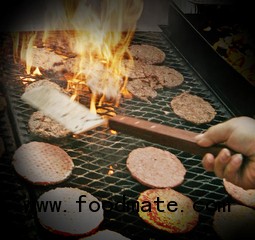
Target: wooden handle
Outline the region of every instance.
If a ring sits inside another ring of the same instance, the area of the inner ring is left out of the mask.
[[[197,144],[195,140],[195,136],[199,134],[189,131],[175,128],[164,125],[151,122],[131,117],[118,115],[109,119],[109,127],[114,130],[118,131],[152,142],[177,149],[197,155],[202,156],[207,153],[211,153],[216,156],[225,146],[220,144],[209,147],[202,147]]]

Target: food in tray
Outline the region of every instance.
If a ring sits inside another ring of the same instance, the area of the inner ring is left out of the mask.
[[[68,178],[71,174],[74,167],[74,164],[71,158],[64,150],[57,146],[47,143],[34,141],[26,144],[22,144],[14,153],[12,163],[17,173],[22,177],[28,181],[34,184],[39,185],[45,185],[56,184],[62,182]]]
[[[225,188],[229,195],[230,195],[235,199],[246,206],[255,208],[255,189],[250,189],[246,190],[230,182],[225,179],[223,179],[223,183]]]
[[[198,96],[190,94],[191,93],[185,92],[181,94],[174,97],[170,103],[171,106],[175,114],[184,119],[195,124],[200,124],[207,123],[213,120],[216,115],[216,111],[215,110],[210,103],[206,101],[202,98]]]
[[[59,187],[48,191],[44,193],[38,198],[37,203],[37,215],[39,221],[42,226],[48,230],[52,232],[60,235],[69,236],[81,236],[90,235],[94,233],[98,228],[100,224],[104,218],[103,214],[102,203],[94,196],[88,192],[78,188],[64,187]],[[52,208],[42,209],[38,208],[40,205],[44,204],[44,206],[47,202],[55,205],[57,209],[53,210]]]
[[[224,240],[229,240],[250,239],[254,239],[255,217],[255,210],[251,208],[245,206],[239,205],[231,205],[230,211],[223,211],[223,209],[219,210],[221,211],[216,211],[213,217],[213,227],[217,234]]]
[[[139,209],[139,216],[147,223],[158,229],[172,233],[185,233],[190,231],[197,225],[199,218],[199,213],[193,209],[193,201],[188,197],[172,189],[165,188],[163,189],[150,189],[145,191],[141,193],[138,199],[139,204],[144,207]],[[148,207],[151,206],[151,209]],[[154,202],[158,202],[157,204]],[[151,204],[147,203],[150,202]]]
[[[254,40],[254,36],[247,31],[242,28],[238,23],[233,26],[222,26],[217,29],[220,35],[216,42],[212,41],[213,48],[239,73],[255,87],[255,57]]]
[[[162,50],[157,47],[150,45],[144,44],[138,45],[140,44],[134,44],[129,47],[131,54],[135,60],[139,60],[145,63],[150,64],[157,64],[162,63],[165,59],[165,54]]]
[[[45,116],[42,112],[38,111],[35,111],[30,117],[30,118],[28,122],[29,131],[37,136],[44,138],[62,138],[67,136],[71,134],[72,133],[59,123],[49,117]]]
[[[119,233],[109,230],[106,229],[106,230],[99,231],[96,233],[88,237],[81,238],[78,240],[127,240],[130,238],[125,237]]]
[[[151,187],[155,188],[159,188],[174,187],[180,185],[184,181],[184,177],[186,173],[186,169],[178,158],[173,154],[167,151],[158,148],[152,147],[146,147],[142,148],[138,148],[132,151],[127,158],[126,165],[132,176],[134,178],[142,184]]]

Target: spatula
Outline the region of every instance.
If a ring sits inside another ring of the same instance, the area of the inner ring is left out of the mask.
[[[46,86],[40,86],[25,92],[20,98],[33,107],[43,112],[47,116],[62,124],[67,129],[76,134],[84,132],[97,127],[101,125],[106,124],[107,120],[102,119],[100,115],[90,112],[90,110],[83,105],[73,100],[67,95],[54,88]],[[203,155],[208,152],[214,154],[218,154],[220,150],[225,146],[223,145],[213,145],[215,146],[205,148],[198,145],[195,140],[196,133],[189,131],[175,128],[132,117],[118,115],[113,117],[109,118],[108,123],[111,129],[137,137],[148,141],[175,148],[180,150],[198,155]]]
[[[91,112],[88,108],[81,104],[73,100],[67,95],[63,93],[58,90],[48,86],[40,86],[25,92],[21,97],[21,99],[33,107],[39,110],[49,117],[63,125],[67,129],[76,134],[84,132],[106,123],[106,120],[102,119],[100,115]]]
[[[211,153],[216,156],[225,146],[224,144],[219,144],[208,147],[201,147],[196,143],[195,136],[199,134],[191,131],[184,130],[152,122],[132,117],[126,116],[117,115],[109,119],[109,127],[114,130],[130,135],[152,142],[184,151],[190,153],[197,155],[202,156],[207,153]],[[230,150],[233,155],[234,151]]]

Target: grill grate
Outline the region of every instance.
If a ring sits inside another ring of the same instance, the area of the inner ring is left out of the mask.
[[[194,201],[201,200],[208,203],[213,201],[220,202],[226,200],[228,196],[223,188],[222,181],[210,173],[205,172],[201,164],[201,158],[187,153],[155,144],[120,133],[114,135],[106,127],[99,127],[82,135],[65,138],[60,141],[47,140],[47,142],[60,146],[72,157],[75,167],[70,178],[57,186],[64,186],[77,187],[87,191],[100,199],[114,202],[122,200],[123,194],[129,200],[136,200],[141,192],[148,189],[133,179],[126,168],[125,162],[129,153],[138,147],[153,146],[169,151],[177,155],[187,169],[185,180],[181,186],[174,188],[178,191],[188,196]],[[132,116],[167,125],[196,132],[201,132],[209,127],[232,117],[232,113],[210,89],[168,39],[161,32],[136,32],[132,43],[146,43],[161,48],[166,54],[164,65],[173,67],[184,75],[184,83],[180,86],[173,89],[158,90],[158,96],[149,103],[135,98],[131,99],[122,99],[119,107],[115,109],[118,114]],[[174,239],[218,239],[212,228],[212,211],[200,211],[200,221],[194,230],[189,233],[181,235],[172,235],[157,230],[143,222],[135,212],[122,212],[114,210],[105,212],[105,218],[101,228],[107,228],[118,232],[132,239]],[[10,62],[4,70],[5,87],[17,143],[18,145],[32,141],[46,141],[29,134],[27,123],[30,115],[35,111],[19,99],[25,87],[19,79],[22,74],[21,67]],[[201,97],[211,103],[217,111],[217,115],[213,121],[207,124],[195,125],[181,119],[174,114],[169,106],[170,99],[184,91],[188,91]],[[38,223],[33,231],[37,239],[58,239],[58,237],[45,230]],[[46,187],[38,187],[24,183],[29,191],[31,199],[35,199],[44,192],[56,186]],[[113,169],[113,175],[107,175],[111,165]],[[83,102],[88,104],[88,99],[84,98]],[[56,79],[52,79],[59,83],[64,83]]]

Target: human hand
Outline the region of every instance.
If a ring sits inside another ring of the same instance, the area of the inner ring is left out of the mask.
[[[220,143],[224,143],[228,147],[238,153],[232,155],[228,148],[223,148],[217,156],[213,156],[211,153],[207,153],[202,159],[202,163],[204,167],[207,171],[214,171],[217,177],[223,178],[243,188],[248,189],[255,188],[255,120],[251,118],[247,117],[237,117],[211,127],[204,133],[197,136],[196,139],[198,145],[205,147]],[[247,162],[244,163],[244,157],[246,158]]]

